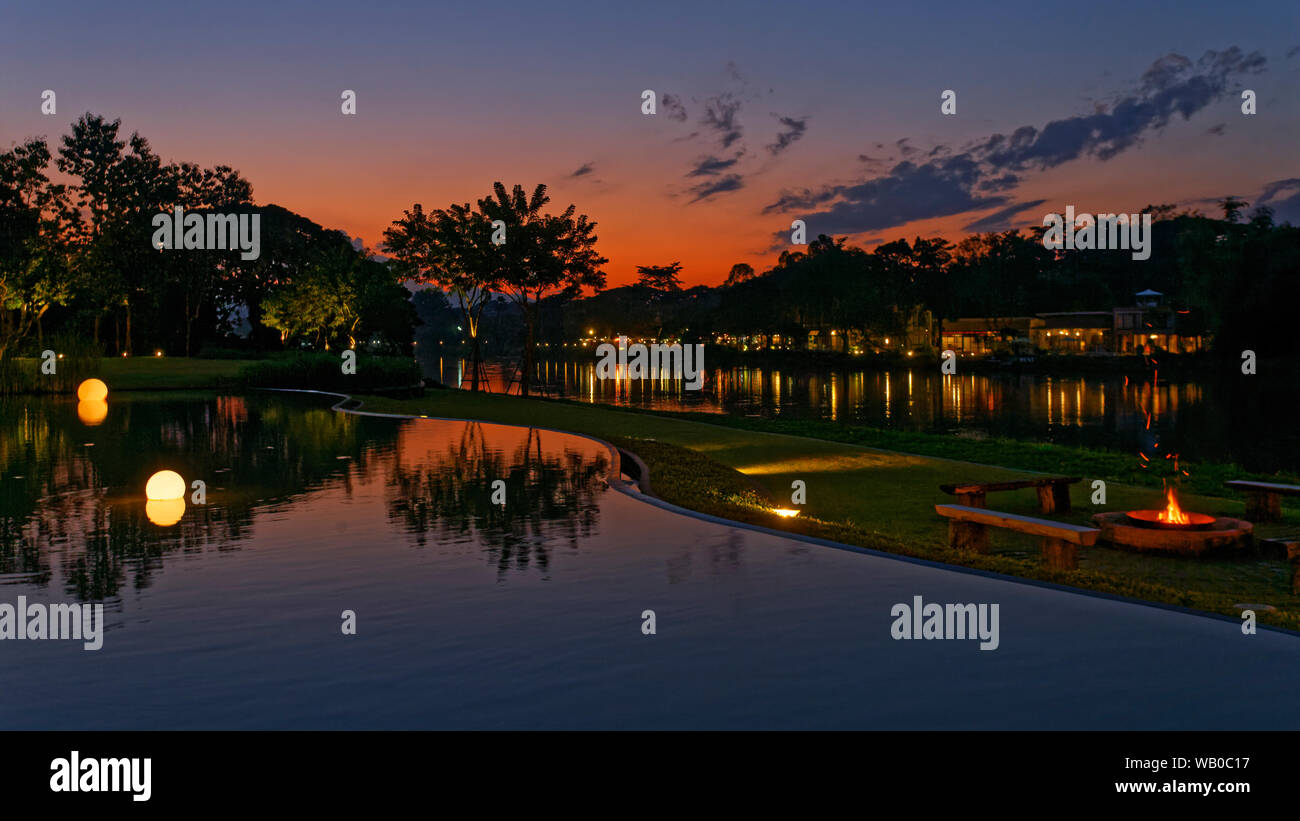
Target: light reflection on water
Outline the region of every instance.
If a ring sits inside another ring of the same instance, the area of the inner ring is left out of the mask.
[[[580,436],[475,423],[362,417],[329,411],[319,400],[278,397],[113,398],[104,423],[86,428],[72,403],[24,398],[0,404],[0,601],[104,601],[108,630],[99,652],[68,641],[0,641],[0,728],[113,728],[908,727],[1187,726],[1187,714],[1205,726],[1300,726],[1289,684],[1300,670],[1300,641],[1264,632],[1245,647],[1234,625],[826,548],[671,514],[605,486],[609,450]],[[890,606],[920,592],[941,601],[1001,601],[1006,625],[1001,649],[986,654],[964,643],[894,643],[888,630]],[[190,505],[177,526],[161,528],[144,518],[143,480],[161,465],[209,481],[208,505]],[[1157,684],[1173,670],[1187,689],[1176,710]],[[1250,700],[1220,698],[1242,676],[1256,683]],[[1195,648],[1184,660],[1134,647]],[[507,506],[492,504],[491,483],[506,482]],[[657,634],[642,635],[642,613],[657,612]],[[357,614],[356,636],[339,630],[344,610]],[[1040,683],[1034,688],[1007,687],[1008,676]]]
[[[680,379],[648,380],[598,380],[593,362],[547,361],[537,364],[538,393],[552,397],[657,410],[698,412],[787,419],[822,419],[907,431],[945,432],[979,436],[1000,436],[1087,446],[1133,453],[1156,436],[1191,460],[1234,461],[1252,470],[1271,472],[1296,468],[1294,453],[1300,453],[1300,432],[1293,423],[1294,408],[1300,403],[1300,390],[1293,379],[1261,379],[1244,386],[1234,377],[1219,381],[1152,379],[1140,375],[1106,374],[1065,376],[1030,373],[961,373],[946,376],[933,369],[850,370],[740,367],[706,370],[702,391],[685,390]],[[425,363],[426,373],[450,385],[469,388],[465,362],[449,358]],[[504,365],[488,362],[484,369],[490,391],[518,393],[518,381]]]

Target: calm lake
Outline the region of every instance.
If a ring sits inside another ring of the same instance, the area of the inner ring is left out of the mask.
[[[596,441],[567,434],[469,422],[369,417],[333,412],[319,396],[110,395],[106,413],[79,413],[75,400],[21,397],[0,402],[0,604],[98,602],[104,607],[103,648],[87,652],[79,640],[0,640],[0,729],[815,728],[1300,728],[1292,685],[1300,671],[1300,640],[1269,630],[1243,642],[1237,624],[829,547],[681,515],[611,486],[612,452]],[[939,602],[994,602],[1000,606],[1000,643],[992,653],[969,641],[894,641],[890,607],[918,595]],[[161,468],[207,483],[207,501],[162,517],[142,499],[146,478]],[[1223,698],[1243,681],[1251,681],[1251,698]],[[508,503],[493,504],[491,485],[503,480]],[[344,610],[356,615],[355,635],[342,633]],[[655,634],[643,633],[646,611],[655,613]]]
[[[1292,373],[1275,378],[1229,374],[1217,381],[1114,375],[1065,376],[1001,373],[942,375],[931,369],[877,370],[783,369],[739,367],[707,370],[702,391],[683,390],[681,379],[596,380],[593,362],[543,361],[537,367],[537,380],[546,395],[581,401],[667,410],[788,418],[825,419],[885,428],[976,436],[998,436],[1133,452],[1157,442],[1192,461],[1227,461],[1265,473],[1300,469],[1300,385]],[[425,362],[426,374],[449,385],[469,388],[469,362],[446,357]],[[518,385],[500,363],[486,363],[484,368],[491,391],[518,393]]]

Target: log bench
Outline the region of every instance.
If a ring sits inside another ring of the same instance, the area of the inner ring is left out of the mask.
[[[959,505],[981,508],[986,507],[985,499],[988,492],[1017,490],[1032,487],[1037,489],[1041,512],[1046,513],[1067,513],[1071,510],[1069,485],[1081,481],[1080,477],[1058,477],[979,483],[962,483],[939,485],[943,492],[956,496]]]
[[[1048,566],[1058,569],[1077,569],[1077,546],[1093,546],[1097,541],[1099,529],[993,511],[978,507],[959,505],[936,505],[935,510],[941,516],[949,520],[949,539],[951,548],[987,554],[989,550],[988,528],[993,527],[1006,529],[1040,537],[1044,560]]]
[[[1292,592],[1297,595],[1300,595],[1300,541],[1288,541],[1283,543],[1285,553],[1285,557],[1289,565],[1292,588]]]
[[[1226,487],[1244,491],[1246,495],[1246,506],[1245,519],[1254,522],[1275,522],[1281,520],[1281,495],[1300,496],[1300,486],[1241,480],[1224,482]]]

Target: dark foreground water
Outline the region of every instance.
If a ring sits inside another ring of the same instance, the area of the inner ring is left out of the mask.
[[[536,381],[547,395],[583,401],[673,411],[686,411],[780,418],[832,420],[889,429],[1006,437],[1110,449],[1135,454],[1139,448],[1150,452],[1154,443],[1189,460],[1233,462],[1262,473],[1300,470],[1300,383],[1295,372],[1243,376],[1232,362],[1224,373],[1193,379],[1172,379],[1153,370],[1144,375],[1056,375],[1021,373],[962,373],[944,376],[934,368],[880,370],[803,367],[771,368],[739,367],[706,370],[702,391],[685,390],[680,379],[644,380],[596,380],[594,355],[591,362],[543,361],[537,366]],[[424,363],[427,374],[453,386],[470,387],[468,363],[447,357]],[[488,386],[495,392],[519,391],[509,369],[496,362],[485,365]]]
[[[331,412],[317,398],[114,397],[101,425],[79,422],[75,402],[23,399],[0,404],[0,600],[103,602],[108,628],[101,650],[87,652],[78,641],[0,641],[0,728],[840,728],[1300,728],[1294,683],[1300,672],[1300,637],[1266,631],[1250,637],[1228,622],[839,550],[682,516],[611,488],[604,479],[612,457],[603,446],[578,436],[474,423],[361,417]],[[982,652],[973,641],[901,641],[891,638],[891,607],[919,595],[927,602],[998,603],[999,647]],[[154,524],[141,497],[146,477],[165,466],[208,483],[207,505],[189,505],[175,525]],[[508,504],[492,505],[491,485],[504,480]],[[357,635],[341,633],[344,610],[356,613]],[[655,611],[656,634],[641,632],[646,610]]]

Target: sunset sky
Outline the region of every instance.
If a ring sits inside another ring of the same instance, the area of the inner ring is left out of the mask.
[[[736,261],[764,268],[788,242],[791,219],[806,219],[809,233],[849,234],[858,243],[1041,224],[1043,215],[1071,204],[1080,212],[1134,211],[1151,202],[1213,209],[1211,201],[1229,194],[1276,208],[1277,218],[1300,224],[1300,3],[1199,2],[1051,4],[1003,1],[996,14],[974,3],[485,3],[481,4],[305,3],[5,3],[0,33],[0,147],[42,134],[55,142],[84,111],[122,119],[123,136],[138,130],[164,159],[236,167],[253,185],[256,202],[278,204],[377,246],[385,227],[416,201],[430,208],[484,197],[495,182],[550,185],[555,211],[571,202],[596,221],[611,286],[633,280],[636,266],[682,261],[686,284],[717,284]],[[340,114],[341,90],[357,91],[357,117]],[[957,116],[940,114],[942,90],[957,91]],[[657,115],[641,115],[642,90],[660,95]],[[1241,114],[1242,88],[1256,90],[1258,114]],[[40,114],[42,90],[57,91],[57,115]]]

